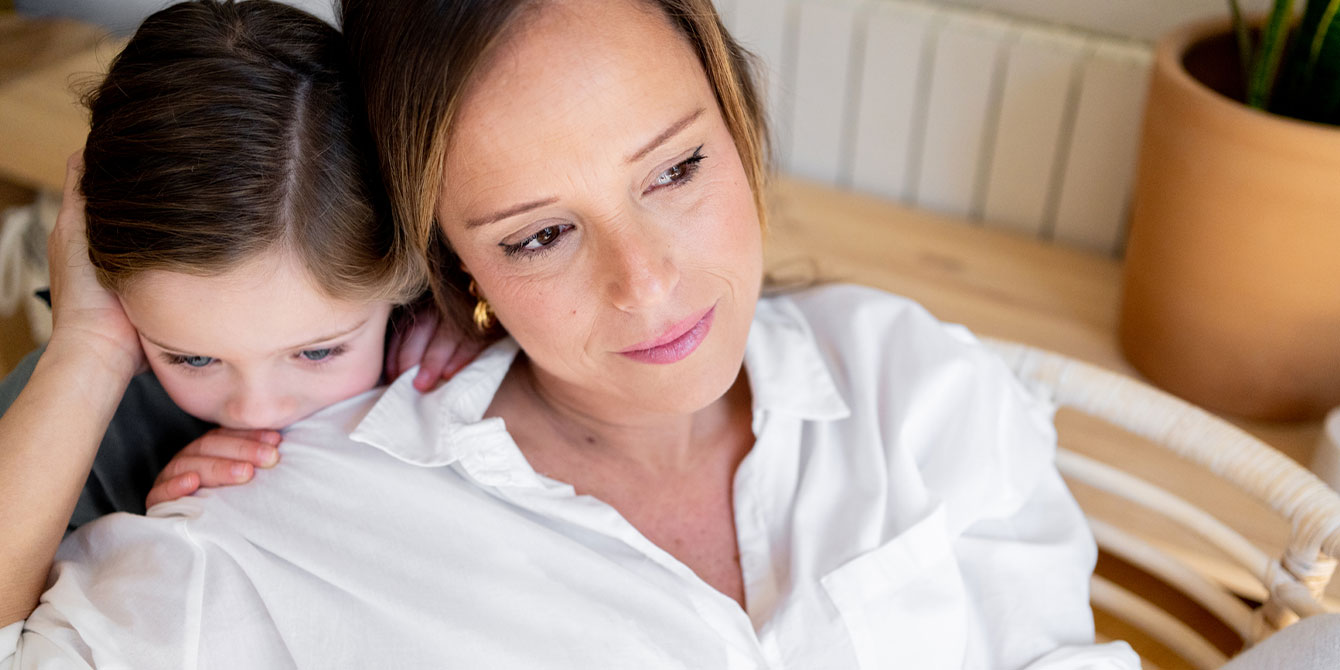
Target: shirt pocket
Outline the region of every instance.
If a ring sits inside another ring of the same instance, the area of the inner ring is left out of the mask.
[[[837,608],[849,633],[861,669],[913,668],[929,670],[961,667],[964,659],[966,640],[966,597],[946,526],[944,506],[940,503],[922,519],[887,543],[848,562],[823,577],[820,583]]]

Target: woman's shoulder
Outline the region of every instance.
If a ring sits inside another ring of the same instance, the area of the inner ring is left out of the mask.
[[[940,322],[915,300],[870,287],[850,284],[826,284],[769,298],[760,303],[761,321],[796,320],[802,322],[807,334],[824,357],[831,373],[847,386],[887,376],[893,367],[904,381],[914,379],[946,365],[984,367],[983,374],[1000,374],[1004,370],[965,327]]]
[[[1025,389],[1000,358],[962,326],[942,323],[913,300],[871,288],[847,285],[827,285],[764,301],[764,320],[782,312],[802,321],[836,388],[850,409],[852,422],[867,427],[860,434],[872,437],[885,452],[903,452],[915,462],[929,488],[964,511],[989,507],[1007,508],[1021,502],[1017,494],[1030,489],[1036,476],[1050,467],[1055,448],[1052,404]],[[906,461],[890,457],[889,463]]]

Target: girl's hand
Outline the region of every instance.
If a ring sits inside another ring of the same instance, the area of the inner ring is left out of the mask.
[[[421,366],[413,381],[414,387],[422,392],[433,390],[443,381],[448,380],[469,363],[483,348],[482,344],[466,338],[452,322],[439,316],[435,307],[430,302],[407,312],[393,321],[385,368],[387,379],[392,380],[416,365]]]
[[[146,500],[146,509],[162,502],[174,500],[191,494],[203,487],[209,488],[241,484],[251,480],[256,467],[271,468],[279,461],[278,447],[281,437],[277,431],[216,428],[192,442],[174,456],[157,478]]]
[[[88,255],[84,200],[77,187],[83,171],[82,151],[68,158],[62,205],[47,245],[53,313],[53,328],[49,350],[71,345],[75,350],[94,353],[103,362],[122,370],[136,371],[144,367],[145,361],[136,331],[126,316],[117,297],[99,284]]]

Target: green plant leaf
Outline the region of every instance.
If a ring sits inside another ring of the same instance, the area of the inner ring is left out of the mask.
[[[1315,71],[1321,56],[1337,14],[1340,9],[1340,0],[1331,0],[1326,3],[1318,22],[1311,40],[1308,56],[1308,66],[1309,72]],[[1313,8],[1313,3],[1309,2],[1309,11]],[[1316,6],[1322,6],[1318,2]]]
[[[1289,55],[1283,67],[1270,108],[1272,112],[1305,120],[1340,124],[1340,21],[1340,0],[1309,0],[1289,50]]]
[[[1288,39],[1289,24],[1293,16],[1293,0],[1276,0],[1267,22],[1262,31],[1261,47],[1253,65],[1247,92],[1247,105],[1267,110]]]
[[[1250,85],[1250,76],[1252,69],[1251,65],[1253,60],[1253,46],[1249,31],[1237,0],[1228,0],[1232,19],[1232,26],[1236,39],[1242,78],[1245,91]]]
[[[1340,125],[1340,15],[1340,0],[1331,0],[1322,16],[1310,53],[1306,95],[1311,104],[1307,105],[1306,119]]]

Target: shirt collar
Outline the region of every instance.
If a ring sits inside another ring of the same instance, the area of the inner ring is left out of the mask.
[[[451,464],[479,446],[510,440],[507,436],[501,418],[484,419],[484,414],[506,375],[519,349],[514,340],[505,338],[484,349],[474,361],[436,390],[423,394],[412,386],[418,367],[405,372],[388,387],[379,401],[351,434],[351,439],[366,443],[410,464],[431,467]]]
[[[508,337],[488,347],[470,364],[444,385],[430,393],[420,393],[412,384],[417,367],[397,378],[351,434],[351,438],[379,449],[404,462],[425,467],[444,466],[463,459],[488,464],[488,470],[504,478],[531,481],[535,476],[513,444],[500,418],[482,418],[519,350],[515,341]],[[785,297],[759,300],[746,345],[745,366],[751,389],[756,423],[763,412],[773,411],[813,420],[844,419],[850,412],[838,391],[802,312]]]
[[[805,316],[790,298],[782,296],[759,300],[748,339],[745,355],[745,368],[749,379],[756,422],[761,412],[775,411],[803,419],[825,421],[846,418],[851,412],[837,388]]]

